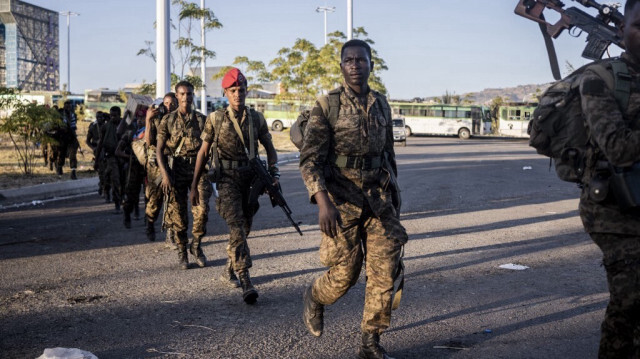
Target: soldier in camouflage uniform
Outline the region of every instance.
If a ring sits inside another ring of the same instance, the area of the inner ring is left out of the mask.
[[[192,184],[192,204],[198,205],[197,181],[201,176],[212,145],[217,142],[214,156],[218,157],[220,177],[216,179],[218,194],[216,209],[225,220],[230,232],[229,242],[227,246],[228,259],[221,278],[225,282],[237,287],[238,277],[243,291],[243,299],[248,305],[256,302],[258,295],[250,280],[249,271],[252,265],[247,239],[251,228],[253,217],[258,209],[258,204],[249,202],[250,189],[256,175],[249,166],[249,159],[257,154],[259,141],[264,147],[267,153],[267,159],[270,175],[277,180],[279,173],[277,165],[277,155],[265,120],[262,114],[245,106],[247,87],[247,80],[238,69],[233,68],[223,77],[222,86],[229,101],[228,109],[220,109],[209,115],[202,136],[203,144],[198,156],[196,167],[196,175]]]
[[[390,358],[379,343],[380,335],[390,324],[394,283],[400,265],[402,248],[409,238],[399,220],[399,209],[394,206],[390,184],[391,176],[397,174],[393,144],[391,116],[387,101],[381,94],[369,88],[368,78],[373,65],[370,46],[361,40],[350,40],[343,45],[341,52],[341,68],[344,80],[343,86],[318,99],[307,125],[300,160],[300,169],[312,203],[318,203],[319,223],[322,234],[319,259],[330,269],[314,281],[304,292],[303,322],[314,336],[322,335],[324,306],[333,304],[357,282],[365,260],[367,277],[363,318],[361,323],[362,343],[359,352],[360,358]],[[331,108],[331,96],[339,96],[339,108]]]
[[[99,142],[100,136],[100,130],[103,125],[105,121],[104,114],[101,110],[96,113],[96,121],[92,122],[89,127],[86,138],[85,143],[90,147],[94,154],[94,163],[98,166],[99,183],[98,194],[103,195],[105,187],[104,169],[102,168],[105,166],[100,166],[100,159],[95,155],[97,147]]]
[[[625,6],[625,18],[622,29],[626,52],[620,57],[627,66],[631,79],[631,91],[626,109],[620,106],[614,92],[596,72],[587,69],[581,77],[580,88],[582,111],[585,115],[588,134],[591,139],[591,146],[587,153],[587,166],[584,177],[589,179],[583,188],[580,200],[580,215],[586,231],[603,252],[603,260],[610,292],[610,299],[602,325],[599,358],[640,358],[640,209],[622,210],[615,196],[610,193],[615,191],[613,183],[609,182],[609,193],[604,200],[590,196],[597,183],[593,180],[601,174],[602,162],[608,168],[607,162],[618,167],[625,167],[640,161],[640,71],[640,1],[628,0]]]
[[[155,223],[159,216],[160,211],[163,205],[164,196],[160,187],[162,177],[157,164],[156,157],[156,143],[157,129],[162,119],[159,108],[150,108],[147,113],[145,121],[145,139],[147,150],[147,161],[146,166],[147,180],[147,184],[145,188],[146,203],[145,214],[147,223],[146,233],[149,240],[155,240]],[[178,107],[176,98],[174,93],[170,92],[164,96],[162,105],[165,114],[175,111]],[[167,248],[178,249],[174,241],[171,229],[167,227],[166,244]]]
[[[96,158],[104,158],[105,170],[105,175],[108,184],[112,190],[115,209],[114,213],[120,213],[121,189],[121,184],[120,180],[121,176],[121,168],[120,163],[115,153],[119,140],[117,136],[117,129],[120,122],[121,109],[117,106],[113,106],[110,110],[110,119],[101,129],[100,140],[96,152]],[[94,167],[98,165],[97,162]]]
[[[141,116],[137,118],[134,129],[129,129],[125,131],[120,140],[115,154],[122,159],[121,160],[127,164],[125,176],[125,189],[123,201],[123,221],[125,228],[131,229],[131,214],[138,205],[140,192],[142,188],[146,174],[145,167],[141,164],[133,153],[132,144],[134,140],[142,140],[146,129],[145,124],[145,117]],[[155,241],[155,237],[149,239]]]
[[[202,142],[200,138],[206,118],[201,113],[192,110],[193,98],[193,85],[186,81],[181,81],[175,86],[178,109],[164,117],[157,129],[157,146],[156,153],[158,165],[162,177],[161,188],[164,193],[170,193],[168,208],[169,223],[177,241],[180,269],[188,269],[188,261],[186,249],[188,244],[187,232],[188,224],[188,191],[193,180],[196,158]],[[209,207],[208,203],[213,190],[211,184],[206,178],[201,178],[198,184],[200,192],[200,206],[192,206],[194,220],[193,229],[193,240],[189,248],[197,263],[201,267],[206,266],[206,259],[200,247],[201,240],[206,233],[206,223],[208,219]],[[172,167],[168,168],[167,155],[172,157]]]

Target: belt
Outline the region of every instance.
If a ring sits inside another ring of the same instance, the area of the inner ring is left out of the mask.
[[[228,160],[220,159],[221,168],[230,170],[237,169],[243,167],[249,166],[249,162],[247,161],[242,161]]]
[[[195,165],[197,157],[193,156],[175,156],[174,158],[174,162],[178,162],[183,164],[194,165]]]
[[[374,169],[382,167],[382,156],[353,156],[335,155],[334,165],[340,168],[345,168],[367,170]]]

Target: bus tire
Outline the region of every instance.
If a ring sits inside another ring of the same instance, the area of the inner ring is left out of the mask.
[[[458,137],[461,139],[465,140],[470,138],[470,133],[469,129],[465,128],[461,128],[458,133]]]
[[[277,120],[272,123],[272,130],[277,131],[283,131],[284,125],[283,127],[283,123],[280,121]]]
[[[409,126],[405,126],[405,135],[408,137],[412,136],[412,131],[410,127]]]

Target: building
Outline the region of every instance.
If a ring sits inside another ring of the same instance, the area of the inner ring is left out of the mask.
[[[55,91],[59,89],[59,13],[18,0],[0,0],[0,86],[13,88],[17,88],[23,91]]]

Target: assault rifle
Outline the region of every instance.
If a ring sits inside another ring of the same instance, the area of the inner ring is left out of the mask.
[[[287,217],[296,230],[301,236],[303,235],[297,223],[291,217],[292,212],[285,200],[282,194],[280,186],[273,184],[273,179],[266,169],[264,164],[259,158],[255,157],[249,161],[250,166],[256,175],[259,182],[260,186],[264,188],[269,195],[273,207],[280,206]]]
[[[578,2],[584,6],[598,9],[598,15],[594,17],[584,11],[574,7],[564,9],[564,3],[559,0],[519,0],[515,13],[528,19],[538,22],[545,41],[553,76],[558,81],[561,77],[558,62],[552,38],[557,38],[565,29],[570,31],[570,35],[577,37],[582,31],[588,34],[586,46],[582,54],[583,57],[592,60],[600,60],[607,49],[612,43],[624,49],[621,33],[618,28],[623,22],[623,16],[617,9],[620,4],[600,4],[593,0],[571,0]],[[547,8],[558,12],[561,17],[554,25],[546,21],[543,12]]]

